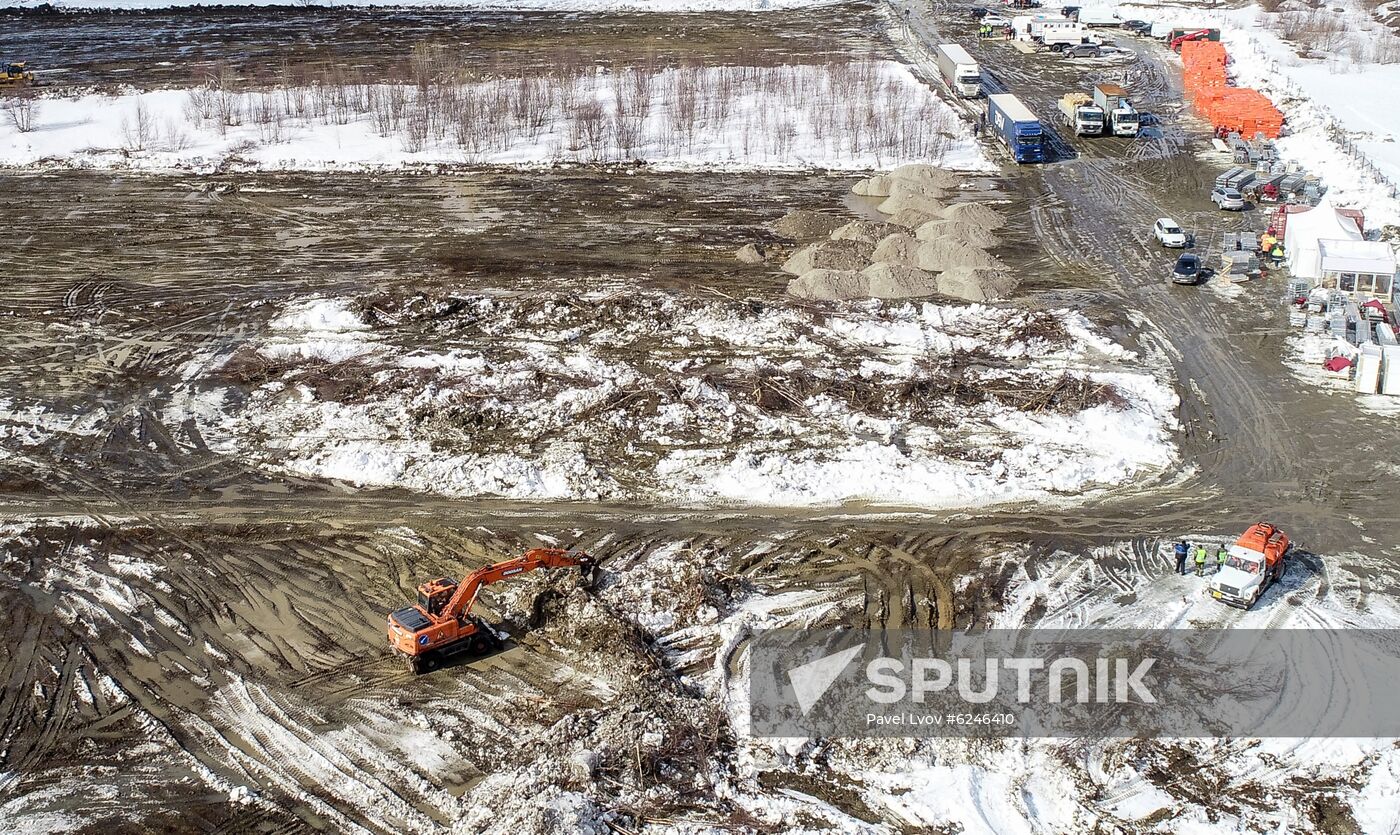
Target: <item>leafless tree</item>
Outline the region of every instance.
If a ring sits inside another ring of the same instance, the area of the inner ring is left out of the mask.
[[[21,96],[5,101],[4,110],[9,121],[18,133],[28,133],[34,130],[39,108],[33,98],[29,96]]]

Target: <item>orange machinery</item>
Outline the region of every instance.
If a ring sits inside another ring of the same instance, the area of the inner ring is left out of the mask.
[[[1236,542],[1236,546],[1264,555],[1267,566],[1272,567],[1282,560],[1290,545],[1289,537],[1271,523],[1261,522],[1250,527]]]
[[[411,670],[417,675],[432,669],[445,657],[466,651],[478,655],[500,647],[499,640],[487,625],[470,612],[482,587],[517,575],[543,568],[580,567],[587,578],[596,570],[596,562],[587,553],[572,550],[535,548],[519,557],[489,565],[472,572],[459,582],[445,576],[419,585],[416,604],[395,610],[389,614],[387,622],[388,641],[393,652],[406,659]]]

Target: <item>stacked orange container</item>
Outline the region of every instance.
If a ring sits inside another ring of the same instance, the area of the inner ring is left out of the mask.
[[[1255,90],[1229,86],[1226,70],[1228,57],[1223,44],[1215,41],[1197,40],[1180,43],[1183,64],[1186,97],[1199,114],[1211,122],[1216,128],[1239,132],[1243,137],[1252,137],[1260,133],[1275,139],[1281,134],[1283,116],[1267,97]]]

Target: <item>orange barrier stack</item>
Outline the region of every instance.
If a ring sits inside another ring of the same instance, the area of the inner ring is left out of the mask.
[[[1270,138],[1277,138],[1281,132],[1284,117],[1267,97],[1255,90],[1230,86],[1226,70],[1228,56],[1222,43],[1216,41],[1199,40],[1180,43],[1184,72],[1186,97],[1199,114],[1211,122],[1216,128],[1237,131],[1242,137],[1251,138],[1260,133]]]

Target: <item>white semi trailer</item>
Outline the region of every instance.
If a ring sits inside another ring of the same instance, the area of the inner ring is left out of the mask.
[[[981,95],[981,68],[965,49],[958,44],[946,43],[938,45],[935,51],[938,68],[945,82],[956,94],[965,98],[975,98]]]

